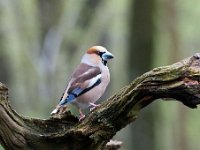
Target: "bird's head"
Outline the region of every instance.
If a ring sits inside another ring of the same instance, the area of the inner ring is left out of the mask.
[[[92,47],[87,50],[87,54],[92,55],[101,59],[99,60],[102,60],[102,62],[105,66],[107,63],[107,61],[113,58],[114,58],[113,54],[108,51],[107,49],[102,46],[94,46]]]

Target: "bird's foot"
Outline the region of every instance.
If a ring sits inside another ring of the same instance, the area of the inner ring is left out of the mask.
[[[99,107],[100,107],[100,104],[97,104],[91,103],[89,104],[93,107],[90,108],[90,112],[94,110]]]
[[[82,121],[85,117],[85,116],[80,108],[79,107],[80,118],[79,116],[79,121]]]
[[[85,117],[85,115],[80,115],[79,120],[80,121],[82,121]]]

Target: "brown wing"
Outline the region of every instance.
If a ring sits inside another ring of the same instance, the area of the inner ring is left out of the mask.
[[[68,93],[72,91],[76,88],[79,88],[83,89],[87,88],[90,83],[90,79],[94,78],[100,74],[101,74],[100,68],[98,67],[96,67],[90,66],[86,64],[80,64],[76,70],[73,74],[72,77],[72,81],[69,88],[67,92]]]

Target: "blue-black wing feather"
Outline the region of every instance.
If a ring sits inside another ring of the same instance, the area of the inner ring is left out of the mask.
[[[71,102],[77,97],[85,93],[101,83],[101,79],[98,79],[93,85],[85,89],[80,89],[82,88],[78,87],[74,89],[69,93],[68,94],[67,98],[60,101],[59,105],[64,105]]]

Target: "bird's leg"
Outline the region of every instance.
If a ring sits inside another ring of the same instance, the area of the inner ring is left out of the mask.
[[[78,109],[80,110],[78,110],[80,114],[79,121],[83,120],[85,117],[85,116],[80,108]]]
[[[90,106],[92,106],[92,108],[90,108],[90,111],[92,111],[101,105],[99,104],[90,103]]]

